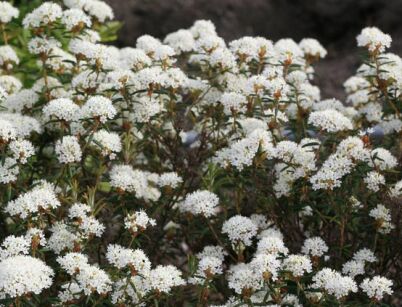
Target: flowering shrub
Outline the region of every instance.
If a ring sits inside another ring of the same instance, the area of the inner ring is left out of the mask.
[[[19,9],[0,1],[1,44],[0,49],[0,147],[1,151],[0,182],[2,209],[0,213],[0,303],[9,306],[335,306],[391,305],[401,288],[401,238],[402,58],[387,52],[392,38],[376,28],[366,28],[357,37],[357,44],[365,50],[364,62],[344,85],[348,97],[345,104],[335,99],[322,99],[314,81],[314,63],[326,56],[326,51],[315,39],[304,39],[298,44],[289,38],[274,42],[261,37],[244,37],[228,43],[218,36],[213,23],[203,20],[196,21],[192,27],[169,34],[163,41],[147,35],[137,38],[136,47],[119,48],[103,44],[114,39],[118,25],[109,6],[99,0],[64,0],[64,3],[33,1]]]

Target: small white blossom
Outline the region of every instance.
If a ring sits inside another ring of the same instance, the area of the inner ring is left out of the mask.
[[[328,250],[328,247],[324,241],[324,240],[319,237],[313,237],[305,240],[303,245],[302,248],[302,253],[313,256],[314,257],[320,257],[324,255]]]
[[[288,257],[284,259],[283,264],[283,268],[286,270],[291,272],[294,277],[300,277],[304,275],[306,273],[310,273],[312,270],[312,264],[309,258],[303,255],[289,255]]]
[[[250,218],[245,217],[240,215],[237,215],[232,217],[228,220],[224,222],[222,229],[222,233],[227,234],[232,244],[236,244],[241,243],[248,247],[252,244],[251,239],[256,236],[257,232],[257,227]]]
[[[353,127],[352,122],[346,117],[337,111],[332,109],[321,111],[316,111],[311,113],[308,119],[308,123],[318,128],[332,133],[345,130],[351,130]]]
[[[19,14],[19,10],[6,1],[1,1],[0,4],[0,23],[1,23],[5,24],[10,22],[13,18],[18,18]]]
[[[113,119],[116,114],[116,110],[112,104],[111,100],[105,97],[99,96],[95,96],[90,98],[89,98],[82,108],[81,107],[82,118],[94,118],[99,119],[100,122],[105,123],[109,119]]]
[[[363,280],[364,281],[360,284],[360,288],[366,293],[369,298],[374,299],[378,301],[382,300],[385,294],[391,295],[393,292],[392,288],[391,288],[393,285],[392,281],[384,277],[379,276],[375,276],[371,279],[367,278]]]
[[[41,260],[29,256],[19,255],[20,256],[11,257],[1,261],[0,264],[0,296],[9,296],[13,298],[19,297],[33,293],[38,295],[45,289],[49,288],[52,284],[52,279],[54,275],[54,271]]]
[[[200,214],[208,218],[212,216],[217,214],[218,210],[219,199],[217,195],[211,192],[204,190],[200,190],[194,192],[187,195],[184,201],[180,206],[180,208],[183,212],[187,212],[191,213],[195,215]]]
[[[363,47],[367,48],[371,52],[381,52],[385,51],[385,49],[390,47],[392,39],[391,39],[390,35],[384,33],[375,27],[368,27],[363,29],[361,33],[357,37],[357,43],[359,47]]]
[[[80,162],[82,157],[82,151],[77,137],[73,136],[64,136],[62,139],[57,141],[55,145],[55,152],[57,156],[60,163],[65,163],[65,164],[69,163]]]
[[[149,277],[149,285],[150,289],[155,290],[161,292],[169,293],[173,287],[182,286],[180,285],[185,285],[185,281],[182,277],[182,273],[175,267],[171,265],[162,266],[164,265],[158,265],[156,268],[151,270]]]

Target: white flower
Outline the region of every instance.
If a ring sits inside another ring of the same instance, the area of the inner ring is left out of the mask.
[[[0,254],[0,260],[3,260],[7,258],[12,257],[23,254],[25,255],[29,253],[30,246],[30,242],[24,237],[17,237],[13,235],[9,235],[11,236],[6,237],[2,244],[1,243]]]
[[[337,153],[329,156],[322,166],[320,170],[314,175],[310,179],[314,190],[321,189],[328,189],[332,190],[336,187],[338,187],[341,185],[342,181],[341,182],[342,177],[351,172],[354,168],[354,164],[351,159]]]
[[[62,222],[56,222],[51,228],[50,230],[52,233],[48,241],[48,247],[52,250],[57,254],[59,254],[65,250],[72,250],[75,243],[79,241],[79,237],[71,231],[68,226]]]
[[[353,129],[352,121],[346,117],[339,112],[332,109],[328,109],[323,111],[316,111],[311,113],[308,119],[308,123],[320,129],[324,130],[328,132],[336,132],[345,130],[349,130]]]
[[[207,53],[207,54],[211,54],[214,50],[221,49],[225,48],[225,44],[224,40],[220,37],[214,35],[212,36],[204,36],[200,38],[195,41],[195,50],[202,54]],[[208,59],[208,57],[204,57],[204,59]]]
[[[19,10],[11,5],[11,4],[5,1],[1,1],[0,4],[0,23],[1,23],[5,24],[9,22],[14,18],[18,18],[19,14]]]
[[[398,165],[397,159],[387,150],[383,148],[376,148],[371,151],[371,160],[369,161],[369,165],[373,167],[375,166],[382,170],[392,169]]]
[[[20,139],[16,139],[18,140],[14,140],[9,144],[9,148],[13,155],[14,159],[19,161],[21,164],[25,164],[29,158],[35,154],[35,150],[31,142],[26,140]]]
[[[202,284],[204,283],[204,279],[212,279],[214,276],[219,275],[223,273],[222,268],[222,259],[216,257],[210,256],[205,256],[200,259],[198,263],[198,267],[196,273],[195,271],[195,276],[189,279],[189,282],[195,284]]]
[[[279,60],[287,65],[294,64],[298,64],[302,63],[303,52],[302,49],[291,39],[287,38],[285,39],[281,39],[275,43],[274,47],[279,57]]]
[[[82,118],[97,118],[100,122],[105,123],[109,119],[113,119],[117,112],[113,105],[111,100],[105,97],[99,96],[94,96],[89,98],[82,108],[81,107]]]
[[[327,52],[323,46],[315,39],[309,38],[305,38],[300,41],[299,46],[307,57],[320,58],[324,58],[327,54]]]
[[[81,10],[76,8],[71,8],[73,9],[66,10],[64,11],[61,19],[62,23],[66,26],[66,29],[70,31],[78,28],[79,29],[84,26],[89,27],[92,25],[90,18]]]
[[[372,191],[374,192],[378,192],[379,191],[381,186],[384,185],[385,185],[385,177],[381,174],[375,171],[370,171],[364,179],[364,181],[367,185],[367,188]]]
[[[159,179],[158,184],[160,187],[169,186],[172,188],[176,188],[180,185],[179,184],[183,182],[183,179],[175,172],[167,172],[169,173],[164,173],[159,176]]]
[[[240,171],[241,171],[247,166],[251,166],[258,151],[260,149],[265,153],[266,158],[271,158],[276,155],[276,151],[272,143],[272,136],[270,132],[260,129],[256,129],[246,137],[240,140],[235,142],[228,147],[222,149],[216,153],[216,157],[212,160],[224,167],[227,167],[228,165],[232,165]]]
[[[274,282],[278,277],[279,270],[281,266],[281,261],[277,259],[276,255],[268,254],[257,254],[250,263],[250,267],[257,273],[265,280],[268,278],[273,280]]]
[[[0,46],[0,67],[3,66],[1,67],[8,69],[10,69],[14,66],[11,64],[19,64],[19,59],[16,53],[12,47],[8,45],[3,45],[5,46]]]
[[[135,71],[138,71],[146,67],[151,65],[152,61],[142,49],[137,49],[129,47],[125,47],[120,50],[120,58],[121,64],[123,68],[129,68]]]
[[[148,56],[152,56],[152,55],[158,47],[162,45],[162,43],[157,39],[150,35],[143,35],[139,37],[138,37],[136,41],[136,48],[143,50]]]
[[[156,268],[151,270],[148,281],[150,289],[155,290],[161,292],[169,293],[173,287],[182,286],[180,285],[185,285],[185,281],[182,277],[182,273],[175,267],[171,265],[162,266],[164,265],[158,265]]]
[[[363,142],[360,138],[352,136],[349,137],[341,141],[337,147],[337,153],[341,154],[359,161],[366,161],[366,162],[370,160],[370,152],[365,146]]]
[[[212,67],[216,67],[223,71],[229,70],[234,68],[236,65],[235,57],[233,55],[227,48],[218,48],[213,51],[212,52],[209,57],[209,63]]]
[[[77,8],[82,9],[82,8],[86,2],[91,1],[89,0],[63,0],[63,4],[64,3],[66,7],[71,8]]]
[[[370,83],[364,78],[357,76],[351,76],[353,77],[348,78],[343,84],[344,87],[346,92],[349,94],[357,91],[363,89],[368,88],[370,85]]]
[[[205,276],[209,274],[214,275],[222,274],[222,260],[219,258],[211,256],[209,256],[201,258],[198,264],[198,271],[200,275]]]
[[[53,49],[60,47],[61,47],[61,43],[55,39],[53,38],[33,37],[28,43],[28,50],[31,54],[38,55],[42,54],[43,55],[50,55]]]
[[[80,229],[81,229],[86,237],[92,236],[101,237],[105,229],[105,226],[92,216],[85,216],[79,224]]]
[[[155,98],[146,96],[142,96],[136,100],[135,106],[133,112],[131,112],[129,116],[131,120],[132,121],[136,123],[144,123],[149,122],[152,118],[153,117],[161,113],[164,109],[163,105],[161,105],[160,101],[156,100]]]
[[[98,131],[93,134],[92,143],[93,147],[94,146],[100,147],[102,155],[104,156],[108,156],[112,159],[114,159],[117,153],[121,152],[122,148],[120,137],[117,133],[112,132],[108,132],[108,131],[103,129]]]
[[[22,85],[21,81],[17,78],[13,76],[9,75],[0,75],[0,87],[4,90],[6,95],[10,95],[16,93],[20,91],[22,87]],[[3,95],[1,96],[4,96],[4,92]]]
[[[177,89],[178,88],[187,86],[188,79],[186,75],[181,69],[176,67],[172,67],[172,68],[167,69],[163,74],[161,78],[162,82],[161,85],[167,88]]]
[[[62,16],[62,8],[58,4],[51,2],[45,2],[30,13],[25,16],[22,23],[25,28],[38,28],[42,26],[46,26],[58,21],[56,20]]]
[[[4,119],[11,124],[15,131],[15,137],[26,137],[30,135],[34,131],[40,133],[41,129],[39,122],[35,119],[33,117],[25,116],[16,113],[12,113],[0,112],[0,139],[2,136],[2,124]],[[6,136],[8,133],[8,138],[14,139],[14,133],[9,134],[8,130],[9,128],[5,129]]]
[[[0,262],[0,297],[9,296],[12,298],[23,296],[31,293],[40,294],[45,289],[49,288],[52,284],[52,279],[54,275],[54,271],[42,261],[38,259],[28,256],[21,255],[8,258]]]
[[[111,285],[112,283],[109,277],[106,272],[94,266],[87,265],[83,267],[79,272],[76,277],[77,282],[86,295],[90,295],[94,292],[97,292],[99,294],[105,294],[111,291],[112,289]]]
[[[106,257],[111,264],[120,269],[127,267],[129,267],[133,275],[138,274],[143,276],[147,276],[151,269],[151,263],[145,253],[140,249],[133,250],[121,247],[120,245],[114,244],[109,244],[107,250]]]
[[[48,210],[56,208],[61,205],[56,195],[55,190],[53,185],[43,181],[40,182],[34,187],[29,191],[25,193],[20,195],[17,199],[9,202],[6,206],[5,210],[8,214],[13,215],[18,215],[23,219],[27,218],[30,214],[37,214],[41,210]]]
[[[154,61],[161,62],[166,65],[172,65],[176,60],[175,58],[174,60],[175,53],[174,49],[169,46],[160,44],[150,56]]]
[[[282,238],[277,236],[272,236],[272,234],[268,235],[261,238],[259,242],[258,242],[256,254],[270,254],[275,255],[282,254],[287,255],[288,253],[288,248],[285,246]]]
[[[342,271],[342,273],[349,276],[353,278],[358,275],[363,275],[365,272],[364,267],[365,265],[363,261],[362,261],[351,260],[343,264]]]
[[[246,111],[246,107],[247,101],[245,96],[241,94],[232,92],[228,92],[230,93],[224,93],[219,100],[222,104],[224,109],[224,113],[227,115],[231,115],[233,113],[242,113]]]
[[[200,214],[208,218],[212,216],[217,214],[218,210],[219,199],[217,195],[213,193],[206,190],[199,190],[194,192],[187,195],[184,201],[180,206],[180,209],[184,212],[189,212],[195,215]]]
[[[261,37],[252,37],[246,36],[239,39],[229,42],[230,50],[236,55],[239,60],[245,62],[249,62],[253,60],[260,61],[265,58],[270,56],[272,57],[274,53],[273,46],[272,42],[268,40]]]
[[[73,275],[77,273],[85,267],[90,265],[88,263],[88,258],[86,255],[79,253],[74,252],[70,252],[63,256],[61,256],[57,257],[57,261],[60,265],[68,274]]]
[[[173,48],[178,55],[182,52],[189,52],[193,50],[195,41],[192,34],[189,30],[184,30],[182,29],[171,33],[166,36],[163,42]]]
[[[265,237],[275,237],[281,240],[283,240],[283,236],[284,237],[280,230],[275,227],[274,227],[263,230],[258,236],[258,238],[261,239]],[[283,242],[282,243],[283,245]]]
[[[57,141],[55,145],[55,152],[60,163],[69,163],[80,162],[82,157],[82,151],[77,137],[73,136],[64,136],[62,139]]]
[[[106,20],[110,20],[114,18],[114,14],[112,8],[106,3],[102,1],[94,0],[89,0],[84,2],[84,4],[82,9],[90,15],[94,17],[101,23],[105,22]]]
[[[304,275],[306,273],[310,273],[312,270],[312,264],[309,258],[303,255],[289,255],[288,257],[284,259],[283,264],[283,268],[286,270],[291,272],[294,277],[300,277]]]
[[[197,39],[201,37],[210,36],[216,36],[216,29],[214,23],[209,20],[196,20],[190,29],[190,31],[195,39]]]
[[[250,246],[252,242],[251,239],[256,236],[257,232],[257,227],[250,218],[245,217],[240,215],[237,215],[230,218],[229,220],[225,221],[222,227],[222,233],[227,234],[232,244],[236,244],[241,243],[246,246]]]
[[[43,109],[43,112],[46,118],[50,119],[51,117],[55,117],[60,120],[63,120],[67,122],[74,121],[79,119],[80,107],[71,100],[66,98],[59,98],[50,101]]]
[[[148,216],[145,212],[146,211],[138,211],[131,214],[129,214],[125,217],[124,222],[125,228],[130,230],[132,233],[136,233],[136,232],[145,230],[149,224],[151,226],[156,226],[156,221]]]
[[[354,253],[353,258],[353,259],[357,261],[368,262],[373,262],[377,261],[377,259],[373,252],[370,250],[366,248],[364,248]]]
[[[110,177],[111,181],[110,182],[113,187],[129,192],[135,192],[139,198],[145,195],[146,190],[148,185],[147,179],[145,173],[139,170],[135,170],[129,165],[114,165],[110,172]]]
[[[17,134],[14,127],[13,126],[10,121],[6,120],[0,118],[0,140],[4,142],[8,142],[15,139],[17,135]]]
[[[4,159],[4,164],[0,162],[0,183],[5,184],[16,181],[19,173],[19,168],[17,164],[16,166],[16,160],[13,158],[8,157]]]
[[[363,280],[363,281],[360,285],[360,289],[367,294],[369,298],[374,299],[378,301],[382,300],[385,294],[391,295],[393,292],[392,288],[393,282],[390,280],[384,277],[379,276],[375,276],[371,279],[367,278]]]
[[[328,250],[328,247],[324,241],[324,240],[319,237],[313,237],[305,240],[301,250],[304,254],[313,256],[314,257],[320,257],[324,255]]]
[[[382,204],[378,204],[375,208],[370,211],[369,216],[373,217],[376,221],[378,231],[385,234],[389,233],[394,227],[394,226],[391,222],[391,217],[390,210],[383,205]]]
[[[396,198],[400,196],[402,196],[402,180],[401,180],[396,183],[395,184],[394,186],[390,188],[390,196],[394,198]]]
[[[195,255],[199,259],[201,259],[205,257],[214,257],[219,259],[223,262],[225,257],[228,253],[220,246],[205,246],[203,249],[203,251]]]
[[[252,292],[261,288],[263,279],[261,275],[254,271],[251,265],[242,263],[232,266],[229,272],[227,279],[229,288],[233,289],[237,294],[241,294],[245,292]]]
[[[313,283],[312,287],[314,288],[323,289],[329,293],[330,295],[334,295],[337,299],[341,299],[347,296],[351,292],[357,292],[357,286],[355,282],[354,282],[352,278],[343,276],[339,273],[328,268],[324,268],[317,273],[313,278]]]
[[[74,219],[74,218],[83,220],[81,219],[85,218],[91,211],[91,207],[85,204],[79,203],[74,203],[68,211],[68,216],[70,219]]]
[[[381,52],[385,51],[385,49],[390,47],[392,40],[390,35],[384,33],[375,27],[365,27],[362,31],[357,37],[357,43],[359,47],[363,47],[367,48],[371,52]]]

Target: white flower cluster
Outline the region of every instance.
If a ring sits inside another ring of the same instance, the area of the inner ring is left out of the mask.
[[[61,204],[56,195],[55,187],[51,184],[45,181],[40,181],[42,182],[37,182],[35,186],[29,191],[21,195],[14,200],[8,202],[4,210],[9,214],[13,216],[18,216],[24,219],[34,214],[39,214],[44,211],[54,209],[60,206]]]
[[[54,273],[54,271],[42,261],[31,256],[19,255],[4,259],[0,263],[0,298],[9,297],[14,298],[34,293],[38,295],[45,289],[49,288],[52,284]]]
[[[65,164],[69,163],[80,162],[82,157],[82,151],[79,143],[77,137],[73,136],[65,136],[60,140],[56,142],[55,147],[55,152],[57,156],[60,163],[65,163]]]
[[[385,49],[390,47],[392,39],[391,38],[388,34],[384,34],[382,31],[375,27],[370,27],[363,29],[363,30],[357,37],[357,42],[358,46],[364,47],[366,48],[371,52],[383,52]]]
[[[188,194],[183,202],[180,206],[181,211],[191,213],[195,215],[200,214],[207,218],[215,215],[218,213],[218,209],[219,199],[217,195],[211,192],[204,190],[199,190],[201,191],[196,191],[190,194]]]
[[[236,244],[241,243],[247,246],[251,245],[251,240],[257,233],[257,227],[254,222],[250,219],[243,216],[237,215],[232,217],[224,223],[222,229],[222,233],[227,234],[232,244]]]
[[[344,298],[351,292],[357,292],[358,288],[356,282],[352,278],[347,276],[343,276],[339,273],[335,271],[328,268],[324,268],[318,272],[313,278],[313,283],[312,287],[318,289],[322,289],[331,295],[335,296],[338,299]]]
[[[400,279],[395,262],[399,253],[391,244],[400,238],[398,203],[402,195],[400,153],[402,73],[402,60],[398,55],[384,52],[391,45],[391,38],[376,28],[365,28],[357,38],[358,46],[366,48],[366,62],[343,84],[347,95],[345,103],[334,98],[322,99],[315,77],[314,64],[328,54],[325,48],[314,38],[304,38],[298,43],[288,37],[274,42],[266,38],[246,36],[226,43],[209,20],[198,20],[190,28],[178,30],[161,39],[148,35],[138,36],[134,47],[119,48],[103,43],[113,38],[119,24],[109,22],[115,16],[110,6],[100,0],[65,0],[56,2],[30,3],[20,12],[8,2],[0,1],[0,192],[4,208],[0,214],[0,231],[4,238],[0,248],[0,305],[50,305],[133,306],[194,304],[211,307],[226,301],[225,306],[277,306],[342,305],[365,306],[383,301],[386,305]],[[386,277],[372,275],[380,270]]]
[[[364,279],[360,286],[365,293],[371,298],[376,300],[379,301],[384,298],[383,297],[385,293],[386,294],[391,295],[393,292],[391,286],[392,288],[393,282],[388,279],[380,276],[376,276],[371,279],[368,278]]]

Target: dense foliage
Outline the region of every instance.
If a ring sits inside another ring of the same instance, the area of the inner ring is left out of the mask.
[[[137,38],[136,48],[118,48],[104,44],[115,39],[119,23],[113,21],[113,12],[107,4],[97,0],[65,0],[61,2],[23,1],[17,9],[8,2],[0,2],[0,147],[1,153],[0,176],[0,303],[9,306],[343,306],[394,305],[400,299],[402,282],[401,272],[402,126],[402,58],[385,50],[391,46],[391,37],[376,28],[365,28],[357,37],[357,44],[364,51],[363,64],[344,84],[348,100],[322,99],[314,82],[314,63],[326,56],[326,51],[316,39],[305,38],[298,44],[289,38],[274,42],[261,37],[244,37],[227,43],[219,37],[212,22],[199,20],[191,27],[167,35],[163,41],[147,35]]]

